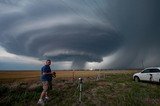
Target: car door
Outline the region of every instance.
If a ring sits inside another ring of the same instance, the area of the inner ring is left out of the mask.
[[[151,80],[150,79],[150,69],[145,69],[145,70],[140,73],[142,74],[139,74],[139,76],[140,80],[147,81]]]
[[[149,74],[150,76],[149,81],[154,81],[155,80],[156,70],[157,69],[151,69],[149,70]]]
[[[152,76],[153,76],[152,80],[155,82],[159,82],[160,76],[160,70],[158,69],[154,69],[150,71],[152,71]]]

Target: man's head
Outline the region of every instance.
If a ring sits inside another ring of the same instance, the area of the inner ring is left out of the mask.
[[[51,60],[46,60],[46,65],[51,65]]]

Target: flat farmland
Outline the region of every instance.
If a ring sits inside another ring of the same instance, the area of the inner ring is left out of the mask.
[[[116,74],[125,73],[125,74],[129,73],[133,73],[139,71],[137,70],[107,70],[109,71],[105,70],[107,71],[55,71],[56,73],[56,79],[61,78],[72,78],[83,77],[81,78],[86,77],[93,77],[99,75],[101,76],[109,74]],[[34,71],[28,70],[29,71],[24,70],[26,71],[21,70],[23,71],[0,71],[0,80],[1,82],[5,81],[4,82],[6,81],[8,82],[17,81],[32,80],[38,80],[40,79],[41,73],[40,71]]]

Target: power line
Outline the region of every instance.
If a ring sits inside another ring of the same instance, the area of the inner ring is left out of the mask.
[[[105,19],[106,17],[108,21],[109,19],[109,21],[113,27],[115,32],[118,33],[120,32],[116,29],[118,29],[117,25],[115,25],[110,16],[109,17],[109,13],[108,15],[104,9],[102,9],[102,8],[97,1],[98,0],[93,0],[92,3],[94,6],[94,8],[91,4],[90,6],[91,3],[87,3],[89,2],[85,0],[83,1],[88,8],[90,8],[91,12],[94,14],[96,15],[94,16],[106,16]],[[67,3],[63,0],[61,0],[64,5],[64,7],[68,6],[66,7],[68,8],[75,14],[85,21],[87,22],[87,24],[93,27],[97,27],[94,23],[93,25],[90,21],[89,22],[87,18],[81,15],[80,14],[74,7],[72,7]],[[107,22],[103,20],[99,20],[103,23],[105,23]],[[103,1],[103,4],[107,3]]]
[[[83,16],[78,13],[74,8],[70,6],[63,0],[61,0],[65,5],[66,6],[78,16],[88,23],[90,25],[93,27],[95,27],[95,25],[89,22],[88,19],[87,19]]]

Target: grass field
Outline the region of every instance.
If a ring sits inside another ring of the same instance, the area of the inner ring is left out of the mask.
[[[102,72],[96,71],[75,71],[74,73],[75,77],[75,81],[74,83],[68,79],[72,79],[73,73],[72,71],[57,71],[57,77],[53,82],[53,87],[54,89],[49,92],[50,98],[51,96],[50,101],[45,105],[48,106],[54,106],[52,105],[59,106],[136,106],[134,105],[141,106],[143,105],[148,106],[153,106],[151,105],[159,106],[160,104],[160,85],[157,84],[141,82],[137,83],[132,80],[132,74],[138,71],[100,71]],[[42,90],[41,82],[39,80],[39,72],[23,72],[17,76],[14,72],[9,76],[13,79],[17,79],[22,78],[23,75],[28,76],[29,76],[28,80],[15,80],[11,82],[6,82],[6,80],[10,80],[8,74],[8,78],[6,77],[1,77],[6,73],[1,72],[0,74],[0,78],[2,83],[0,85],[0,106],[36,106],[36,104]],[[78,84],[78,77],[83,77],[84,81],[83,86],[82,98],[82,102],[80,103],[78,102],[79,96],[79,92],[77,88]],[[99,80],[96,79],[97,74],[101,76]],[[35,76],[35,80],[31,78]]]

